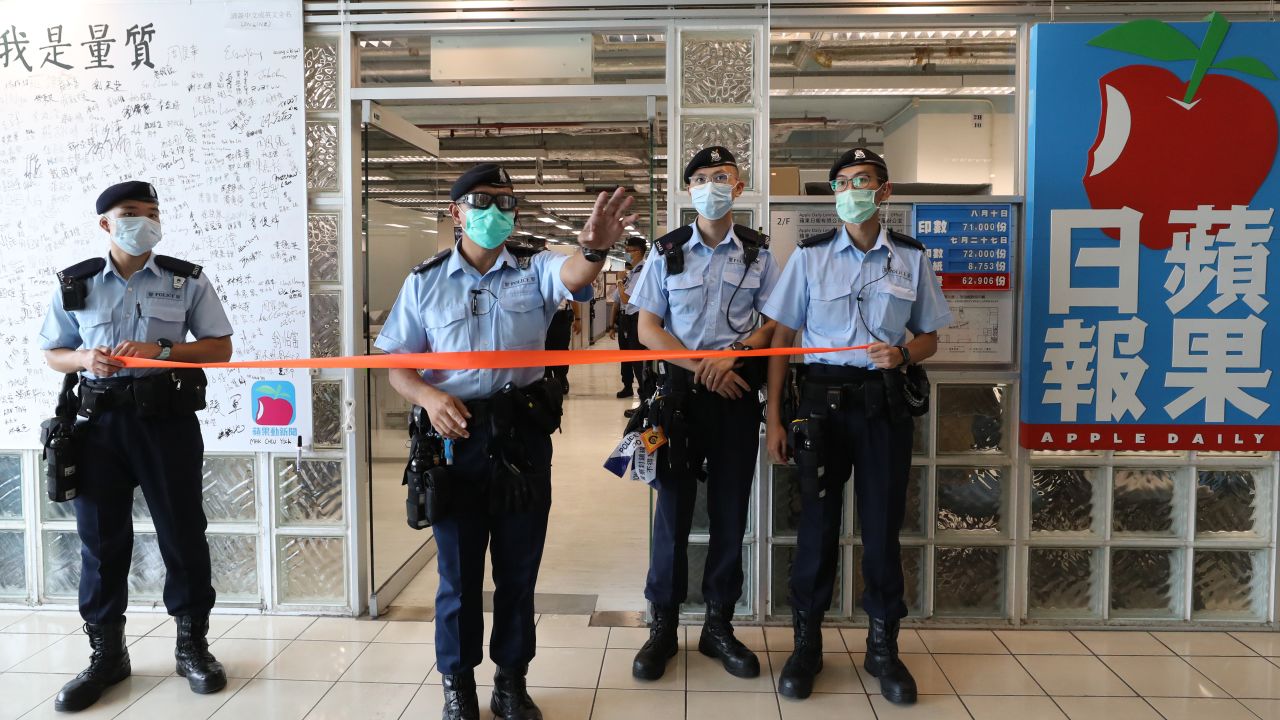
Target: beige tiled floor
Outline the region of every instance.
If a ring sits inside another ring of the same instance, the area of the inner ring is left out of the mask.
[[[850,627],[825,635],[824,669],[809,700],[794,701],[775,694],[777,678],[790,652],[785,629],[742,628],[742,637],[759,652],[763,675],[749,680],[734,678],[696,651],[697,628],[686,628],[681,649],[660,682],[638,682],[629,674],[635,650],[645,639],[645,630],[588,627],[588,616],[540,616],[539,649],[529,675],[530,690],[549,720],[885,720],[901,718],[943,720],[1280,720],[1280,659],[1274,633],[985,630],[907,630],[902,635],[903,658],[917,678],[921,695],[915,707],[895,707],[880,696],[878,682],[861,668],[865,630]],[[150,628],[146,635],[129,637],[134,676],[110,690],[99,704],[76,718],[125,718],[129,720],[327,720],[341,718],[420,720],[440,717],[441,694],[430,623],[221,615],[212,624],[219,637],[211,646],[232,677],[226,690],[206,697],[191,694],[184,679],[173,675],[171,625],[162,615],[141,614],[130,619],[130,628]],[[89,651],[73,612],[0,611],[0,720],[55,717],[51,697],[83,665]],[[488,659],[477,669],[483,720],[493,720],[486,707],[494,668]]]

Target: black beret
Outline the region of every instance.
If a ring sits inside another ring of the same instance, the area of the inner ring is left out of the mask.
[[[722,146],[712,146],[703,149],[693,156],[684,169],[684,181],[688,183],[693,173],[700,169],[725,165],[738,167],[735,157],[728,149]]]
[[[881,156],[866,148],[854,148],[841,155],[832,166],[829,172],[829,181],[834,181],[837,175],[842,169],[855,165],[868,164],[877,166],[883,170],[886,180],[889,173],[887,164]]]
[[[473,167],[461,175],[452,186],[450,197],[455,202],[464,195],[472,191],[476,186],[485,185],[496,187],[512,187],[512,182],[510,176],[504,168],[494,163],[483,163]]]
[[[101,193],[96,202],[96,212],[100,215],[104,214],[124,202],[133,200],[159,204],[158,196],[154,186],[149,183],[137,181],[129,181],[109,187]]]

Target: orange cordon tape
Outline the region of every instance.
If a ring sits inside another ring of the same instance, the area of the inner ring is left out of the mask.
[[[323,358],[263,360],[210,363],[185,363],[128,357],[116,358],[129,368],[193,368],[284,369],[372,369],[387,368],[453,370],[532,368],[548,366],[579,365],[657,360],[698,359],[726,357],[754,357],[816,354],[867,349],[866,345],[838,348],[768,348],[745,351],[722,350],[712,351],[598,350],[559,350],[485,351],[371,355]]]

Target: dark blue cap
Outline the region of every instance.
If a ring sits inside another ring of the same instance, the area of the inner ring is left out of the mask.
[[[882,169],[887,180],[888,176],[888,166],[881,156],[866,148],[855,148],[846,152],[837,159],[829,171],[829,181],[834,181],[841,170],[847,167],[864,164],[874,165]]]
[[[512,186],[511,178],[505,169],[496,163],[484,163],[475,166],[461,175],[453,185],[450,194],[451,200],[455,202],[478,186],[483,185],[508,188]]]
[[[102,215],[124,202],[132,200],[159,204],[158,196],[154,186],[149,183],[137,181],[129,181],[108,187],[98,198],[96,202],[96,213]]]
[[[722,146],[712,146],[703,149],[693,156],[684,169],[684,179],[687,184],[693,173],[700,169],[728,165],[738,168],[734,155],[726,148]]]

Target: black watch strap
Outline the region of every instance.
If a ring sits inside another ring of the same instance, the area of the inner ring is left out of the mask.
[[[898,345],[897,348],[900,352],[903,360],[902,365],[911,365],[911,358],[909,350],[904,346]]]
[[[601,262],[605,260],[607,256],[607,251],[588,248],[580,245],[580,248],[583,256],[590,262]]]

